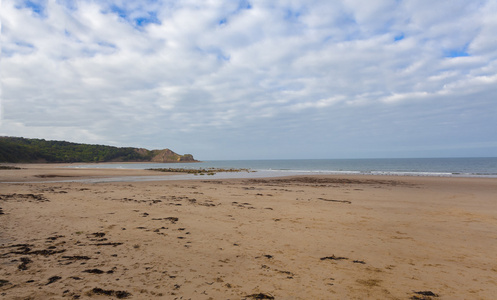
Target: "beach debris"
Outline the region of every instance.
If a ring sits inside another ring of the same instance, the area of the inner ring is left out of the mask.
[[[58,235],[54,236],[46,238],[47,242],[51,242],[63,237],[65,236],[62,235]]]
[[[51,277],[50,277],[47,284],[45,285],[48,285],[53,283],[63,278],[59,276],[53,276]]]
[[[85,270],[82,272],[93,274],[101,274],[105,273],[105,272],[99,269],[87,269],[89,270]]]
[[[414,300],[429,300],[433,298],[431,297],[439,297],[439,295],[434,293],[431,291],[413,291],[414,295],[409,299]],[[420,297],[416,295],[420,295],[422,297]]]
[[[353,202],[346,200],[336,200],[330,199],[318,198],[318,200],[326,201],[328,202],[332,202],[343,203],[350,204]]]
[[[320,258],[320,260],[346,260],[349,258],[343,257],[338,257],[334,255],[330,256]]]
[[[41,194],[20,194],[15,193],[11,194],[0,194],[0,200],[16,200],[18,201],[22,200],[26,200],[29,202],[33,201],[44,202],[49,202],[49,200]]]
[[[3,255],[12,254],[23,254],[30,251],[31,249],[29,248],[33,246],[34,245],[26,244],[13,244],[15,245],[4,246],[0,247],[0,249],[3,248],[18,248],[16,252],[11,251]]]
[[[74,260],[87,260],[91,259],[90,257],[86,256],[81,256],[75,255],[77,256],[62,256],[63,259]]]
[[[333,178],[300,177],[291,177],[293,178],[281,179],[250,179],[245,181],[244,184],[251,185],[258,185],[265,184],[263,185],[282,186],[287,184],[302,185],[308,185],[318,187],[332,187],[347,184],[347,185],[356,184],[381,185],[390,185],[394,186],[396,185],[413,186],[405,182],[392,180],[361,179]]]
[[[27,265],[33,261],[30,258],[26,257],[21,257],[21,263],[18,267],[19,270],[26,270],[28,269]]]
[[[105,295],[109,296],[113,296],[119,299],[123,299],[128,297],[131,296],[131,293],[124,291],[106,290],[105,290],[101,288],[93,288],[90,293],[90,294]]]
[[[230,203],[232,204],[232,205],[237,207],[251,209],[255,209],[255,207],[253,207],[251,203],[246,203],[248,202],[243,203],[239,203],[235,201],[235,202]]]
[[[10,254],[31,255],[40,255],[47,256],[59,253],[63,253],[67,250],[52,250],[56,247],[52,246],[48,248],[50,249],[42,250],[35,250],[31,251],[31,249],[32,245],[24,244],[16,244],[18,245],[13,245],[8,247],[14,248],[18,248],[17,251],[12,251],[6,254]]]
[[[8,280],[0,279],[0,287],[6,286],[11,284]]]
[[[439,297],[438,295],[430,291],[417,291],[419,292],[413,291],[413,293],[425,296]]]
[[[166,217],[164,218],[152,218],[152,220],[165,220],[171,222],[171,224],[174,224],[180,219],[176,217]]]
[[[176,217],[166,217],[168,218],[164,218],[164,220],[168,220],[169,221],[173,224],[174,224],[180,219]]]
[[[55,250],[48,249],[46,250],[36,250],[25,253],[27,254],[36,255],[40,255],[47,256],[56,254],[65,252],[66,250],[64,249],[56,251],[58,250]]]
[[[364,261],[358,260],[353,260],[353,263],[366,264]]]
[[[67,177],[77,177],[75,176],[68,175],[54,174],[43,174],[39,175],[34,175],[34,177],[43,178],[50,178]]]
[[[121,242],[108,242],[106,243],[99,243],[93,244],[91,245],[100,246],[114,246],[114,247],[124,244]]]
[[[287,275],[287,279],[294,279],[292,278],[296,275],[295,274],[289,271],[277,270],[279,273]]]
[[[257,299],[276,299],[271,294],[267,293],[267,294],[262,293],[259,293],[255,294],[247,295],[244,297],[248,298]]]
[[[281,274],[283,274],[287,276],[286,278],[289,279],[293,279],[295,275],[295,274],[289,271],[276,269],[264,264],[260,266],[262,269],[271,270]],[[255,258],[260,258],[258,257],[257,257]]]

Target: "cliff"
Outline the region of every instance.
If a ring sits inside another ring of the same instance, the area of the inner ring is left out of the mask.
[[[169,149],[165,149],[161,150],[153,150],[151,151],[152,155],[151,162],[161,162],[159,163],[168,162],[192,162],[196,161],[191,154],[180,155],[176,153]]]
[[[48,141],[41,139],[30,139],[19,137],[0,137],[0,163],[22,163],[45,162],[59,162],[63,163],[82,162],[157,162],[165,163],[168,162],[194,162],[196,161],[191,154],[180,155],[169,149],[157,150],[148,150],[143,148],[123,147],[117,147],[102,145],[97,145],[73,143],[64,141]]]

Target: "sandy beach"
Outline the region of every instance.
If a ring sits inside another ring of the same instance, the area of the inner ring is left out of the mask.
[[[495,299],[497,292],[497,178],[404,177],[336,175],[274,178],[214,180],[201,176],[196,180],[174,181],[87,183],[81,182],[49,182],[71,178],[162,175],[152,171],[140,170],[64,169],[56,165],[23,165],[21,170],[0,170],[0,298],[5,299]]]

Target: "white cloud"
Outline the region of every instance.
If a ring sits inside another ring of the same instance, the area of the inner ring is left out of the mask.
[[[393,132],[388,122],[366,113],[395,109],[394,118],[410,119],[413,112],[423,112],[435,107],[447,107],[438,111],[442,119],[458,118],[451,109],[451,97],[458,97],[456,108],[462,110],[469,105],[481,105],[474,111],[474,120],[496,107],[489,99],[495,94],[497,67],[497,6],[494,1],[367,1],[240,1],[101,1],[83,0],[64,5],[62,1],[48,1],[41,15],[15,0],[3,0],[2,5],[2,122],[0,134],[34,136],[91,142],[111,141],[115,144],[174,148],[173,142],[191,153],[204,142],[207,156],[217,153],[215,142],[222,148],[224,138],[240,143],[239,156],[249,156],[244,140],[249,136],[253,147],[262,147],[266,136],[281,136],[277,140],[284,144],[284,138],[318,142],[322,135],[339,136],[341,130],[356,128],[350,139],[340,137],[344,145],[356,145],[371,136],[372,121],[376,132],[389,132],[391,144],[408,130],[413,138],[423,141],[423,133],[435,131],[436,121],[425,123],[431,127],[416,133],[416,122],[400,122],[406,126]],[[314,151],[324,153],[333,145],[327,142]],[[495,122],[491,124],[472,122],[473,126],[494,126]],[[455,141],[463,138],[453,132],[449,132]],[[353,123],[360,116],[365,123]]]
[[[431,95],[426,92],[419,92],[415,93],[397,94],[394,94],[383,99],[382,100],[383,102],[388,103],[393,103],[405,100],[410,100],[426,98],[430,96]]]

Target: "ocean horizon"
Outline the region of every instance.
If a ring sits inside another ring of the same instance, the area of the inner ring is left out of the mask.
[[[343,174],[376,175],[411,176],[471,177],[497,177],[497,157],[470,157],[464,158],[389,158],[359,159],[275,159],[253,160],[211,160],[192,163],[108,163],[86,164],[74,166],[76,168],[96,168],[129,169],[176,168],[195,169],[247,169],[254,173],[251,177],[280,176],[306,174]],[[240,177],[231,173],[230,177]]]

